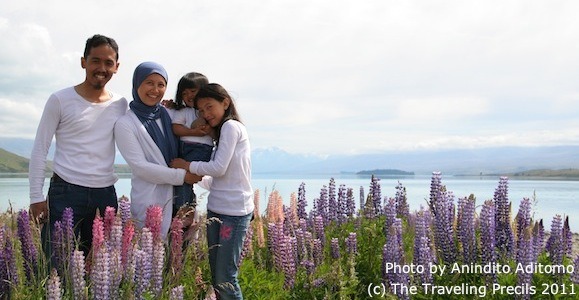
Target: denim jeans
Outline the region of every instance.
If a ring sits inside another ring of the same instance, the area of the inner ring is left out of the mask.
[[[194,161],[210,161],[213,147],[214,146],[205,144],[197,143],[192,143],[180,142],[180,157],[189,162]],[[196,197],[193,191],[193,185],[185,183],[180,186],[175,186],[174,190],[173,213],[174,217],[180,207],[186,204],[190,204],[196,207]]]
[[[76,185],[66,182],[56,175],[51,178],[48,194],[49,222],[42,229],[41,237],[44,250],[48,257],[52,258],[52,250],[50,244],[55,222],[61,220],[65,208],[70,207],[73,211],[73,220],[75,235],[79,243],[79,249],[84,252],[86,258],[92,246],[92,228],[97,209],[103,217],[107,206],[117,209],[118,205],[116,191],[114,185],[103,188],[92,188]]]
[[[207,231],[207,238],[209,250],[209,262],[211,273],[212,284],[215,290],[218,295],[218,299],[243,299],[242,293],[238,280],[238,266],[244,241],[253,213],[243,216],[230,216],[217,214],[208,210],[207,215],[208,220]],[[210,219],[216,217],[219,221]]]

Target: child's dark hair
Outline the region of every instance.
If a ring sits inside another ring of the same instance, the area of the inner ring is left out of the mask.
[[[230,103],[228,107],[225,111],[223,119],[220,124],[216,128],[216,142],[218,146],[220,136],[221,128],[224,123],[228,120],[235,120],[241,123],[241,119],[237,111],[233,100],[227,91],[220,85],[216,83],[210,83],[200,88],[194,100],[194,106],[197,110],[198,104],[198,100],[204,98],[211,98],[217,100],[218,102],[222,102],[228,98]]]
[[[199,89],[209,83],[207,77],[200,73],[194,72],[190,72],[181,77],[178,83],[175,98],[175,109],[179,110],[186,107],[186,106],[183,100],[183,93],[185,89]]]
[[[88,39],[87,39],[84,52],[84,58],[87,58],[89,54],[91,49],[94,48],[98,47],[102,45],[109,45],[116,53],[116,59],[118,62],[119,54],[119,50],[118,45],[114,39],[99,34],[95,34],[95,35]]]

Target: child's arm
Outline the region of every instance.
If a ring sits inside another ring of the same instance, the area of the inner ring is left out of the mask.
[[[172,124],[172,129],[175,135],[180,136],[204,136],[208,134],[210,130],[210,127],[206,125],[199,126],[192,128],[188,128],[185,126],[181,124],[174,124],[176,123]]]

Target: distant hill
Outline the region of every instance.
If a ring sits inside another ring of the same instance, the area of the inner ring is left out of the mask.
[[[1,148],[0,149],[0,173],[27,173],[28,171],[29,160],[28,159],[7,151]]]
[[[326,174],[355,173],[361,170],[390,169],[397,170],[410,170],[417,175],[429,175],[434,171],[439,171],[446,175],[455,175],[504,174],[525,173],[529,170],[550,170],[579,169],[579,146],[543,146],[539,147],[506,147],[463,149],[409,151],[399,152],[386,151],[381,153],[350,155],[333,155],[323,156],[307,154],[291,153],[275,147],[264,149],[253,149],[252,154],[252,173],[281,174]],[[10,138],[0,138],[0,147],[21,157],[26,158],[30,157],[33,140]],[[125,173],[128,169],[123,158],[117,153],[115,160],[120,173]],[[47,159],[52,160],[50,152]]]
[[[532,177],[551,178],[555,177],[560,178],[575,178],[579,179],[579,169],[560,169],[556,170],[546,169],[539,169],[535,170],[531,170],[520,172],[516,172],[507,175],[510,177]]]

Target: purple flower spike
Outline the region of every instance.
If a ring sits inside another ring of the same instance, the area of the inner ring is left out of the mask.
[[[18,212],[17,223],[17,230],[19,239],[21,243],[22,247],[21,246],[24,261],[25,273],[29,282],[36,273],[37,264],[38,260],[37,256],[38,254],[36,247],[32,239],[32,235],[30,225],[30,219],[27,210],[22,210]]]

